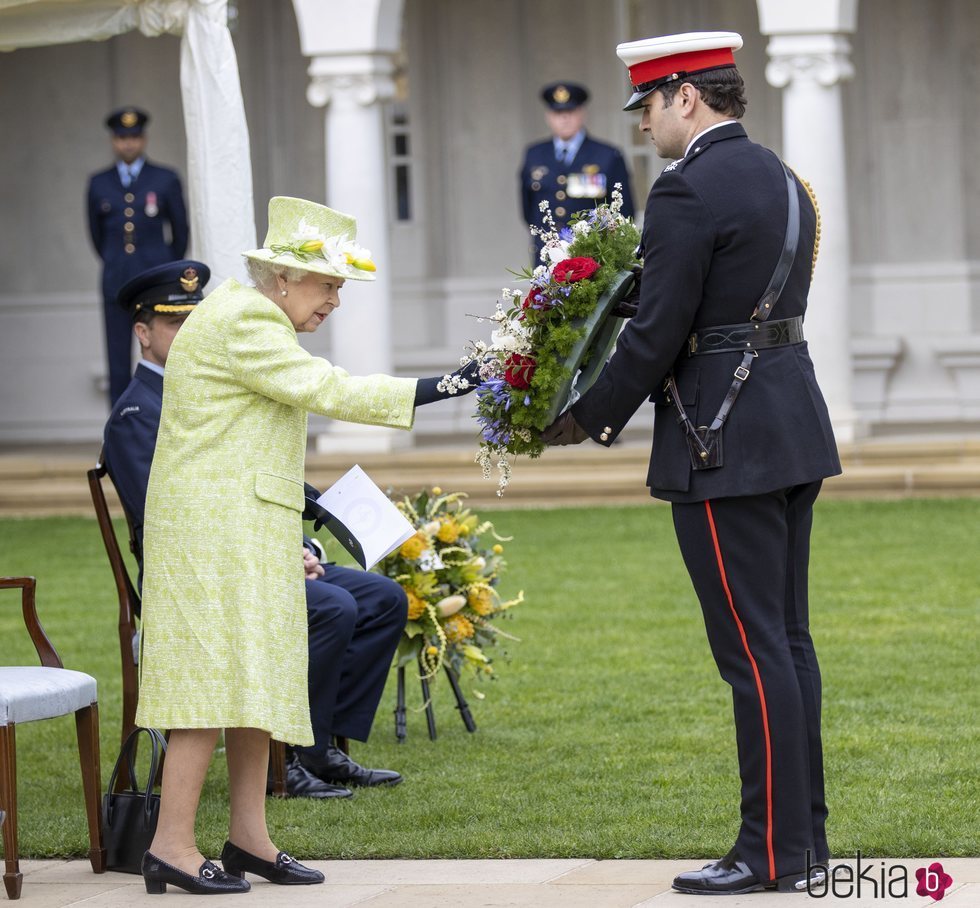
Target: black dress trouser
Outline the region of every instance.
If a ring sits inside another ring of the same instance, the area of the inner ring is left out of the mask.
[[[763,494],[673,505],[674,524],[681,551],[701,604],[710,647],[722,677],[732,688],[741,784],[741,827],[735,847],[758,878],[766,881],[805,870],[808,850],[812,861],[828,858],[822,751],[820,731],[821,687],[820,673],[808,625],[808,568],[812,510],[821,485],[819,481]]]

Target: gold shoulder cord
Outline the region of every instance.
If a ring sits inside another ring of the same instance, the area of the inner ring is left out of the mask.
[[[821,218],[818,203],[814,192],[809,182],[801,177],[795,171],[790,168],[806,191],[813,207],[816,216],[815,235],[811,269],[811,280],[812,282],[819,250],[821,231]]]

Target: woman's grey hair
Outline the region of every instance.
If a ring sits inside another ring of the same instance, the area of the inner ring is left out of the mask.
[[[309,272],[304,269],[271,262],[248,258],[245,261],[247,273],[257,289],[261,292],[271,295],[276,289],[276,277],[281,274],[290,282],[302,280]]]

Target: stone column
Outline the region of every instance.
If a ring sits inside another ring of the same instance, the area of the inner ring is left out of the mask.
[[[840,82],[854,74],[849,57],[851,44],[839,33],[781,33],[772,36],[767,50],[771,59],[765,72],[769,84],[782,89],[783,135],[782,158],[812,187],[818,203],[821,219],[819,254],[805,321],[805,332],[820,384],[826,398],[837,439],[843,443],[853,442],[859,429],[852,397],[852,370],[850,309],[850,262],[844,132]]]
[[[325,328],[330,334],[331,359],[354,374],[392,373],[391,307],[391,265],[383,109],[382,104],[394,94],[392,58],[388,52],[315,55],[308,70],[311,80],[306,97],[313,106],[323,107],[326,144],[326,205],[357,218],[357,241],[370,250],[378,268],[374,283],[348,281],[341,295],[342,307],[332,314]],[[386,451],[408,440],[407,434],[397,430],[332,421],[328,433],[317,436],[318,452],[351,451],[355,452]]]

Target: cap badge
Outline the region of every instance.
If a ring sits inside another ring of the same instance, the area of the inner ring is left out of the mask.
[[[185,291],[189,293],[196,291],[199,285],[199,276],[197,270],[191,267],[187,267],[184,271],[179,279],[180,284]]]
[[[138,121],[138,117],[136,113],[132,111],[125,111],[121,116],[121,123],[125,128],[130,128],[136,125]]]
[[[562,104],[568,102],[571,96],[569,90],[564,86],[558,86],[553,93],[553,98],[556,103]]]

